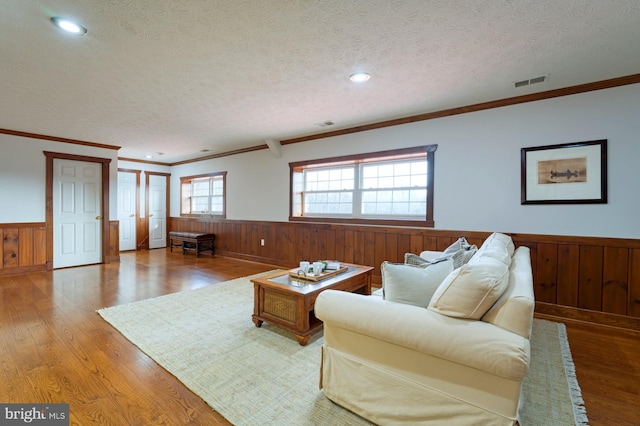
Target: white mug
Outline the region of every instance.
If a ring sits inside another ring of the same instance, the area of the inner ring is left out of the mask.
[[[306,274],[309,272],[310,262],[306,261],[301,261],[299,264],[299,270]]]
[[[313,271],[315,276],[317,276],[321,274],[323,269],[324,269],[324,263],[322,262],[314,262],[313,265]]]

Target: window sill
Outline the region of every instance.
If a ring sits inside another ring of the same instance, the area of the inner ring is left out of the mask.
[[[180,217],[185,218],[210,218],[225,219],[227,215],[215,214],[180,214]]]

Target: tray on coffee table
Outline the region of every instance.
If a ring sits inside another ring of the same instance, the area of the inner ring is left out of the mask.
[[[348,267],[342,267],[336,270],[327,271],[323,271],[319,276],[311,275],[306,274],[298,268],[296,268],[289,270],[289,275],[296,278],[315,282],[323,280],[334,276],[348,270]]]

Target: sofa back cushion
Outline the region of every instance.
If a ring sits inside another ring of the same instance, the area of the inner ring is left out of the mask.
[[[530,256],[530,251],[528,247],[522,246],[515,251],[513,256],[509,273],[509,282],[507,288],[497,301],[486,313],[482,318],[482,320],[517,334],[528,339],[530,338],[533,321],[533,314],[535,306],[535,302],[533,288],[533,280]]]
[[[451,272],[438,287],[430,301],[428,308],[441,314],[453,317],[479,320],[502,294],[508,285],[509,275],[509,269],[504,263],[488,256],[480,262],[466,264]]]
[[[515,246],[510,236],[501,233],[495,232],[490,235],[482,244],[481,249],[485,249],[498,246],[502,246],[506,248],[510,257],[514,254],[515,250]]]
[[[511,238],[507,235],[499,233],[493,233],[486,239],[476,253],[469,261],[470,264],[482,262],[482,259],[489,257],[500,261],[509,267],[511,263],[511,258],[514,253],[515,247]]]

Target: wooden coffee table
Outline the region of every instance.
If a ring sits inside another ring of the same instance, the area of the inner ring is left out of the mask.
[[[349,268],[344,272],[317,282],[303,280],[290,276],[288,271],[282,271],[264,276],[251,280],[254,285],[254,312],[251,318],[258,328],[265,321],[294,333],[300,345],[305,346],[308,342],[312,334],[322,327],[322,322],[314,316],[314,304],[317,296],[322,290],[333,289],[369,295],[371,291],[371,285],[372,267],[342,263],[340,265]]]

